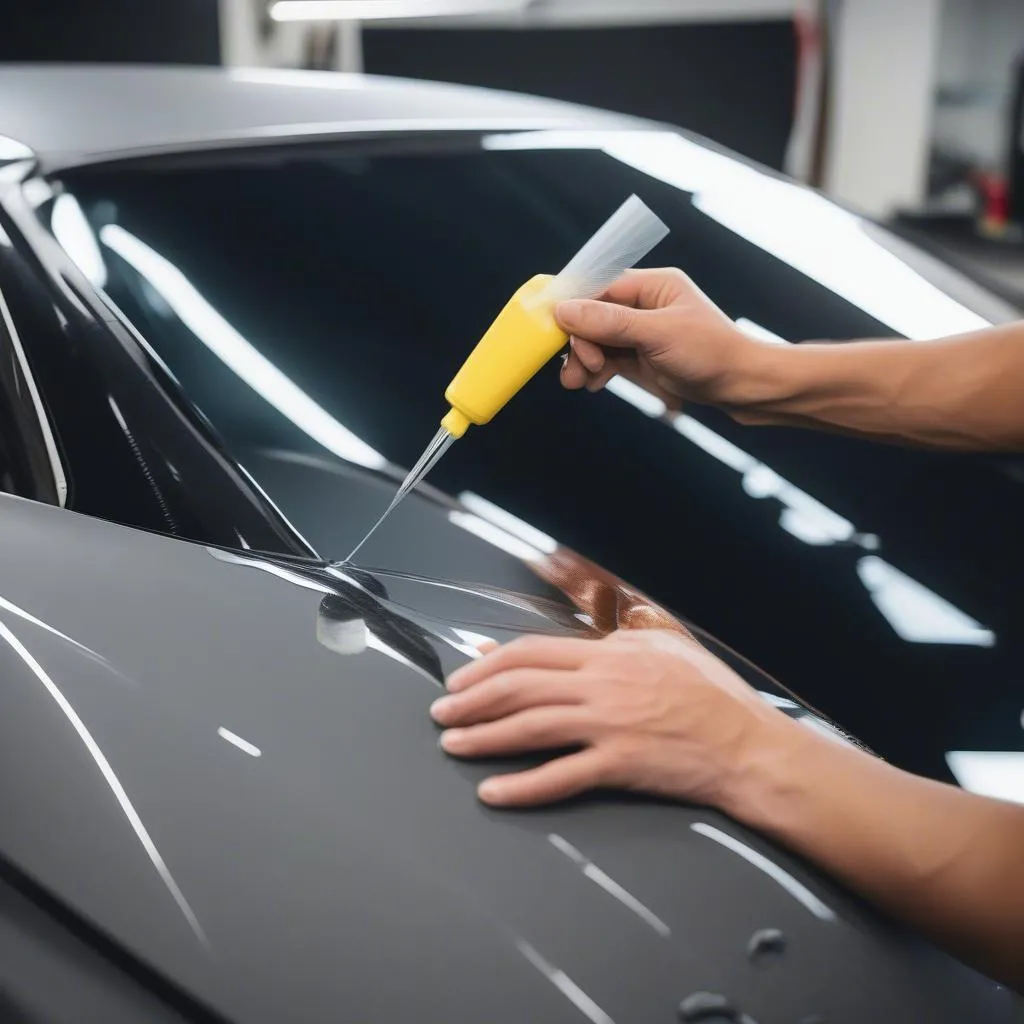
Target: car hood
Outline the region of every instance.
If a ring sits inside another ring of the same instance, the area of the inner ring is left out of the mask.
[[[427,709],[447,672],[470,657],[481,634],[503,640],[528,630],[595,635],[615,622],[676,627],[667,613],[568,552],[558,556],[578,577],[567,598],[550,576],[548,597],[229,551],[163,538],[6,497],[0,553],[0,649],[5,701],[0,792],[4,855],[14,866],[145,963],[226,1019],[246,1022],[409,1021],[669,1022],[684,999],[691,1011],[722,996],[738,1020],[947,1021],[1010,1019],[1002,990],[879,920],[856,900],[797,860],[714,811],[606,794],[533,813],[497,813],[476,801],[473,788],[495,765],[458,764],[442,755]],[[806,711],[746,665],[747,677],[798,718]]]

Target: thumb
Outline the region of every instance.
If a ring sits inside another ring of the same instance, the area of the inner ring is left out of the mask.
[[[642,323],[641,319],[647,313],[624,305],[598,300],[570,300],[560,303],[555,310],[555,318],[564,331],[596,344],[613,346],[634,347],[642,346],[643,340],[638,334]]]

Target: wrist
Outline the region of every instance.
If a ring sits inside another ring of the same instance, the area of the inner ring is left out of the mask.
[[[798,390],[801,371],[798,347],[766,342],[750,338],[737,330],[731,370],[722,377],[716,402],[731,413],[738,414],[766,411],[791,399]]]
[[[723,785],[719,805],[721,809],[739,822],[759,830],[777,835],[784,822],[798,814],[808,780],[814,770],[812,763],[820,744],[830,742],[789,718],[779,714],[777,719],[762,725]]]

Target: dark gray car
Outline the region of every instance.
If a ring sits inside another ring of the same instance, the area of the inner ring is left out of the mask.
[[[0,72],[0,335],[0,471],[0,692],[5,703],[0,752],[0,1019],[13,1021],[470,1022],[731,1022],[1010,1021],[1010,994],[892,925],[812,868],[716,812],[605,792],[543,811],[498,814],[476,802],[474,787],[495,765],[457,763],[441,754],[427,710],[451,670],[475,655],[476,643],[530,633],[598,637],[618,627],[682,628],[678,616],[455,478],[416,493],[366,549],[367,565],[334,565],[385,502],[413,453],[434,431],[444,383],[495,310],[522,279],[567,257],[672,134],[663,128],[558,104],[433,85],[257,72],[18,69]],[[606,431],[637,454],[686,441],[752,486],[772,484],[787,536],[883,573],[879,543],[737,447],[720,423],[671,415],[630,390],[597,401],[626,401],[601,425],[542,380],[493,425],[455,447],[447,471],[483,480],[495,460],[525,507],[548,498],[583,522],[610,514],[544,461]],[[962,320],[1010,316],[992,297],[913,253],[902,266],[930,287],[896,319],[911,332],[924,294]],[[686,620],[688,625],[771,702],[839,742],[854,742],[764,673]],[[810,296],[856,331],[893,308],[868,299],[869,313],[824,287]],[[632,494],[618,521],[622,543],[648,523],[648,498]],[[947,617],[987,652],[989,624]],[[680,135],[719,169],[749,167]],[[647,201],[663,212],[676,185],[663,181]],[[633,146],[630,176],[613,167],[619,145]],[[433,259],[402,241],[433,239]],[[545,430],[524,444],[524,416]],[[478,202],[489,218],[453,216]]]

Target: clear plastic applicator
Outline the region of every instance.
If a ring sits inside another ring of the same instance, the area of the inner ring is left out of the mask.
[[[668,234],[668,227],[635,195],[630,196],[556,276],[536,275],[520,287],[513,295],[447,387],[444,397],[451,407],[438,431],[398,490],[389,507],[345,560],[350,563],[360,549],[403,499],[436,464],[455,440],[462,437],[471,424],[484,425],[552,358],[566,346],[569,338],[553,318],[556,304],[570,299],[594,298],[637,263]]]

